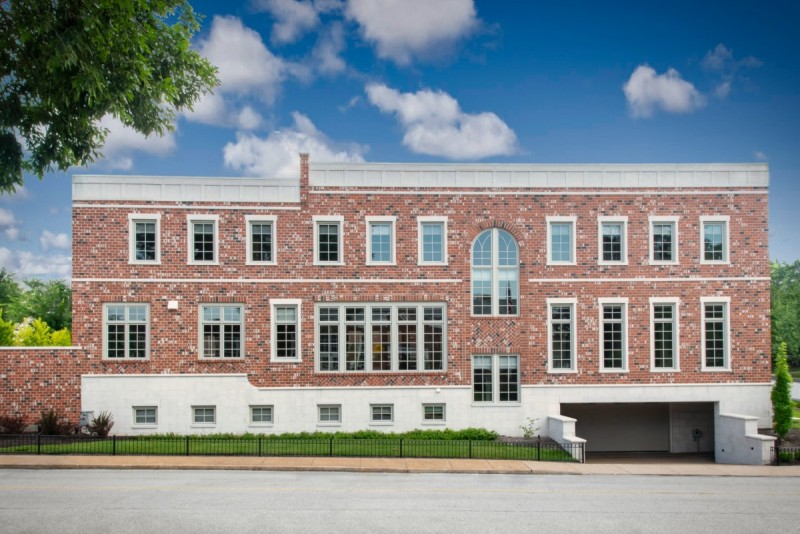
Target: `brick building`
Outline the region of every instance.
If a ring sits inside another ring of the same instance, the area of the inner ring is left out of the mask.
[[[565,442],[586,439],[588,451],[715,451],[718,461],[756,462],[770,442],[755,431],[770,424],[770,354],[767,166],[763,164],[643,165],[331,164],[311,162],[303,155],[298,179],[75,176],[73,184],[73,339],[80,348],[56,357],[59,371],[75,389],[80,376],[80,409],[113,412],[116,432],[267,432],[374,429],[397,432],[422,427],[487,427],[513,436],[529,418],[537,418],[541,433]],[[22,405],[36,392],[11,394]]]

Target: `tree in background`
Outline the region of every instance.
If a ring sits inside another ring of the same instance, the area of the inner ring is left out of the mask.
[[[27,289],[20,294],[16,301],[10,305],[8,319],[14,322],[19,322],[28,317],[40,319],[53,329],[58,330],[65,328],[71,329],[72,317],[72,302],[71,289],[65,281],[61,280],[46,281],[35,279],[29,279],[24,282]]]
[[[781,342],[786,342],[789,363],[796,366],[800,363],[800,259],[792,263],[773,262],[771,266],[771,308],[772,330],[772,348],[773,358],[777,355]]]
[[[0,2],[0,74],[3,89],[0,93],[0,194],[13,191],[23,183],[23,172],[29,172],[41,178],[48,172],[91,163],[99,156],[107,132],[99,123],[104,116],[112,116],[144,135],[161,135],[173,128],[177,110],[190,109],[198,99],[218,84],[215,66],[190,48],[191,37],[199,28],[199,22],[187,0],[11,0]]]
[[[789,372],[787,362],[787,347],[786,343],[780,342],[775,360],[775,382],[771,394],[771,398],[773,410],[773,428],[779,439],[784,438],[792,426],[793,410],[793,404],[791,396],[791,386],[793,379]]]
[[[4,268],[0,268],[0,313],[19,298],[20,290],[19,286],[15,278],[13,273]]]
[[[0,267],[0,346],[71,346],[71,340],[72,304],[71,289],[63,280],[44,281],[36,279],[25,280],[23,289],[17,283],[12,273]]]

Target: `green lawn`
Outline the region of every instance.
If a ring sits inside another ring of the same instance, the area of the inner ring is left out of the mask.
[[[59,442],[59,438],[44,438],[40,448],[41,454],[186,455],[300,456],[379,457],[449,458],[512,459],[523,460],[574,461],[570,454],[551,445],[545,445],[538,451],[536,447],[522,446],[492,441],[437,440],[343,439],[293,439],[289,440],[267,439],[189,439],[174,437],[170,438],[118,438],[114,441],[88,438],[83,439],[65,438]],[[0,440],[0,453],[37,453],[35,438],[30,444],[4,446]]]

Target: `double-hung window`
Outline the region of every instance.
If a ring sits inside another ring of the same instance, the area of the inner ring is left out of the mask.
[[[649,218],[650,230],[650,239],[649,256],[650,264],[655,265],[678,264],[678,225],[679,217],[675,216],[657,217],[654,216]]]
[[[473,360],[473,399],[474,403],[520,402],[519,355],[474,355]]]
[[[366,217],[367,239],[366,245],[368,265],[395,265],[395,229],[396,217],[392,216],[386,217],[380,217],[370,216]]]
[[[276,238],[276,216],[263,216],[247,215],[245,218],[247,229],[247,251],[246,264],[251,265],[272,265],[276,263],[276,254],[275,250]]]
[[[272,361],[288,361],[297,362],[301,361],[300,344],[300,315],[301,301],[297,299],[272,299],[271,304],[272,322],[272,344],[271,357]]]
[[[547,299],[548,317],[548,372],[555,373],[572,372],[576,371],[576,312],[577,300],[573,298],[553,298]]]
[[[700,218],[701,225],[701,263],[708,264],[725,264],[729,263],[729,216],[704,216]]]
[[[730,370],[730,322],[729,317],[730,299],[726,297],[702,297],[701,302],[702,324],[702,346],[703,370]]]
[[[417,217],[418,225],[418,264],[423,265],[447,265],[447,217],[423,216]]]
[[[547,261],[548,265],[576,265],[576,248],[575,231],[577,218],[573,216],[546,216],[547,228]]]
[[[627,314],[628,302],[626,298],[598,299],[600,311],[600,336],[601,358],[600,367],[602,371],[624,372],[628,370],[627,337]]]
[[[189,253],[188,260],[189,264],[217,264],[219,256],[218,229],[219,223],[219,219],[217,215],[190,215],[186,217],[188,221]]]
[[[341,216],[313,216],[314,228],[314,265],[340,265],[344,263],[343,258],[343,230],[344,218]]]
[[[319,304],[316,309],[317,325],[317,371],[322,372],[354,372],[439,371],[445,369],[446,351],[445,307],[440,304],[400,304]]]
[[[679,299],[672,298],[651,297],[650,302],[651,326],[651,369],[657,371],[679,371],[679,330],[678,313]]]
[[[161,214],[129,214],[129,233],[130,237],[129,250],[129,263],[134,264],[160,264],[160,226]]]
[[[110,359],[145,359],[149,357],[149,304],[138,304],[118,303],[116,304],[105,304],[103,308],[104,318],[104,357]]]
[[[602,216],[598,218],[598,264],[603,265],[623,265],[627,264],[627,217],[609,216]]]
[[[519,300],[519,257],[517,242],[509,232],[496,228],[492,228],[481,232],[474,241],[472,248],[472,315],[517,315]]]
[[[214,359],[242,358],[244,354],[244,328],[243,305],[201,304],[200,309],[200,334],[201,358]]]

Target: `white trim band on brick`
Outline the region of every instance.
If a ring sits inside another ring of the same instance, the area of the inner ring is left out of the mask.
[[[463,279],[371,279],[367,278],[349,279],[312,279],[274,278],[270,279],[258,278],[238,278],[234,279],[216,278],[72,278],[72,282],[82,283],[87,282],[132,283],[246,283],[256,283],[260,284],[269,283],[351,283],[418,284],[461,283]]]
[[[414,191],[412,195],[455,196],[483,196],[487,197],[504,196],[650,196],[686,196],[709,195],[768,195],[768,189],[714,190],[672,190],[668,191],[658,190],[613,190],[607,191],[591,190],[569,191],[564,190],[554,191],[509,190],[489,189],[477,190],[463,189],[433,190],[428,191],[418,190]],[[410,195],[407,189],[364,190],[360,189],[332,188],[318,188],[308,191],[312,194],[330,195],[335,194],[360,195]]]
[[[152,204],[148,203],[136,204],[100,203],[73,203],[72,208],[115,208],[138,209],[172,209],[195,210],[220,210],[243,211],[300,211],[300,206],[286,206],[280,205],[274,206],[266,205],[262,203],[254,203],[240,202],[235,205],[217,205],[195,204],[190,205],[172,204]]]
[[[527,281],[531,283],[629,283],[644,282],[648,283],[661,282],[665,283],[680,282],[702,282],[725,281],[771,281],[770,277],[750,277],[744,276],[742,277],[662,277],[640,278],[617,278],[613,277],[601,278],[592,278],[588,277],[574,278],[532,278]]]

